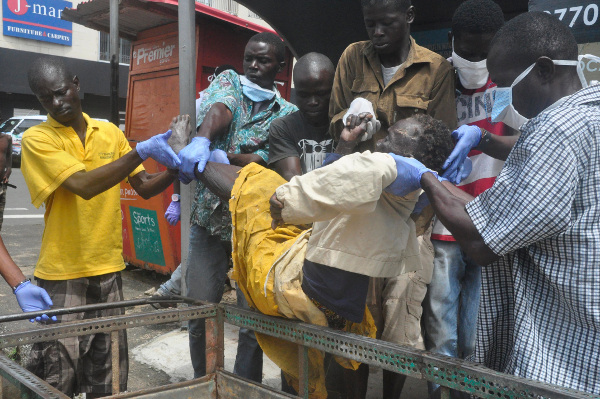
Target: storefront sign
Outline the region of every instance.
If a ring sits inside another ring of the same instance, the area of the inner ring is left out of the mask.
[[[134,73],[151,70],[158,68],[161,69],[176,66],[178,62],[178,42],[176,34],[166,37],[161,37],[154,41],[149,42],[135,43],[133,47],[131,66]]]
[[[578,43],[587,43],[600,41],[600,0],[529,0],[529,11],[542,11],[554,15],[565,24],[570,27]]]
[[[66,7],[72,8],[72,4],[70,1],[58,0],[2,0],[3,10],[3,34],[6,36],[11,36],[72,46],[72,22],[61,19],[62,10]]]
[[[165,266],[165,261],[162,244],[157,215],[157,211],[129,206],[135,253],[137,259],[162,266]]]

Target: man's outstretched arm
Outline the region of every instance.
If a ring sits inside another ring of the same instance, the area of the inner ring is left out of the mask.
[[[444,225],[452,234],[463,250],[476,262],[481,265],[486,265],[499,258],[485,243],[465,209],[465,205],[469,202],[464,196],[463,192],[454,194],[450,190],[460,190],[456,188],[451,188],[439,182],[437,178],[431,173],[424,173],[421,178],[421,186],[426,193],[434,210],[436,215]]]
[[[62,183],[62,187],[87,200],[92,198],[114,186],[126,178],[147,158],[152,158],[169,168],[176,169],[181,165],[179,159],[167,143],[172,131],[168,132],[154,136],[148,140],[138,143],[135,149],[126,153],[118,159],[110,163],[89,171],[80,170],[72,174]],[[157,187],[164,185],[163,191],[174,179],[164,171],[165,176],[151,183],[144,183],[140,177],[139,181],[135,179],[132,185],[136,185],[141,191],[140,195],[147,199],[156,193]]]
[[[216,195],[223,201],[229,201],[234,184],[238,176],[238,172],[243,168],[237,166],[214,162],[207,162],[203,172],[199,172],[197,167],[194,168],[195,178],[203,183],[204,183],[209,190]]]
[[[174,182],[178,175],[178,169],[170,169],[160,173],[148,174],[145,170],[129,178],[129,183],[142,198],[147,199],[151,198],[156,195],[163,192],[164,190]]]
[[[88,171],[79,171],[74,173],[63,182],[62,187],[63,187],[86,200],[90,199],[116,185],[126,178],[135,168],[141,164],[143,161],[135,149],[115,161],[95,169]]]
[[[20,269],[15,263],[9,254],[0,236],[0,274],[8,284],[13,289],[20,307],[25,312],[37,311],[49,309],[52,305],[52,301],[49,295],[44,289],[33,284],[27,279]],[[35,319],[38,321],[46,321],[50,319],[46,314]],[[56,321],[55,315],[51,320]]]

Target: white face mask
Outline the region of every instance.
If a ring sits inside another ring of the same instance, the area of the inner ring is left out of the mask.
[[[519,75],[515,80],[510,87],[500,87],[496,88],[494,96],[494,103],[491,116],[493,122],[502,122],[511,127],[518,130],[522,125],[526,123],[529,119],[521,115],[514,107],[512,103],[512,88],[525,78],[534,67],[534,63]],[[559,65],[576,66],[578,75],[583,88],[589,87],[583,73],[583,69],[581,59],[586,58],[600,60],[600,57],[588,54],[577,57],[579,61],[569,60],[553,60],[554,65]]]
[[[452,48],[453,46],[452,57],[452,61],[455,68],[456,68],[459,79],[463,87],[467,89],[478,89],[482,87],[487,83],[489,75],[487,68],[487,61],[486,59],[476,62],[469,61],[459,56],[454,50],[454,40],[453,38]]]
[[[240,80],[242,87],[243,92],[248,98],[254,102],[258,102],[267,101],[273,99],[276,95],[275,91],[271,90],[265,89],[247,79],[245,76],[240,76]]]

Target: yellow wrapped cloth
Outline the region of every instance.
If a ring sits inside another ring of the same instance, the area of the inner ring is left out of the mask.
[[[283,225],[272,231],[269,201],[276,188],[287,182],[276,173],[253,163],[241,169],[232,191],[232,196],[229,203],[233,221],[232,254],[234,267],[232,278],[237,281],[250,306],[264,314],[301,320],[316,325],[327,326],[325,315],[317,308],[301,289],[303,264],[310,231],[307,226]],[[298,361],[299,345],[267,335],[256,333],[257,339],[265,354],[286,374],[291,385],[298,391],[299,366]],[[323,353],[314,349],[309,349],[309,392],[311,398],[327,398],[323,361]],[[348,322],[345,329],[350,332],[375,338],[376,328],[370,313],[365,308],[365,316],[360,324]],[[350,369],[356,369],[360,364],[347,359],[335,358],[341,365]]]

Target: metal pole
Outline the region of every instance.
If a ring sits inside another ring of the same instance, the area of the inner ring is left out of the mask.
[[[206,374],[213,374],[218,370],[222,370],[224,366],[224,325],[223,310],[218,308],[215,317],[205,319],[206,335]]]
[[[298,351],[299,365],[299,388],[298,395],[300,398],[309,399],[309,357],[308,359],[309,351],[309,347],[304,345],[298,345],[299,353]]]
[[[111,341],[111,354],[112,376],[112,394],[115,395],[120,392],[120,367],[119,344],[119,331],[113,331],[110,333]]]
[[[141,299],[137,299],[114,302],[87,305],[65,308],[50,309],[41,311],[22,313],[0,316],[0,323],[10,322],[22,320],[34,319],[34,318],[45,314],[50,317],[66,314],[70,314],[88,312],[103,310],[136,306],[141,305],[168,303],[180,303],[184,302],[190,304],[205,304],[193,299],[180,296],[175,297],[153,297]],[[52,324],[52,322],[48,322],[48,324]]]
[[[119,21],[119,0],[110,0],[110,68],[111,72],[110,89],[110,121],[118,126],[120,122],[119,117],[119,107],[118,103],[119,99],[118,89],[119,85]]]
[[[180,114],[188,114],[194,122],[195,120],[196,76],[195,53],[196,55],[195,31],[195,0],[179,0],[178,7],[179,37],[179,92]],[[195,181],[189,185],[181,185],[180,199],[181,203],[181,255],[182,271],[184,276],[186,275],[188,248],[189,248],[190,218],[190,210],[195,190]],[[182,279],[182,293],[187,293],[186,288],[185,279]]]

